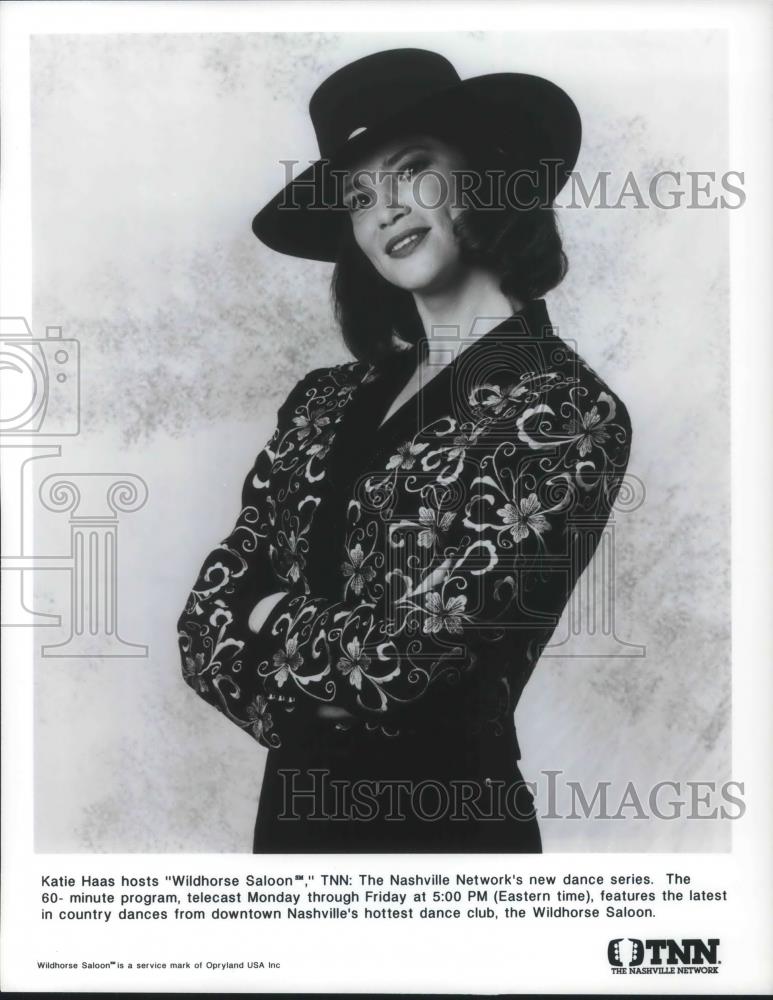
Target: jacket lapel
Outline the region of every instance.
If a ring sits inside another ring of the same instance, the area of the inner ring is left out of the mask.
[[[456,343],[456,356],[384,422],[383,417],[414,371],[421,348],[417,346],[374,367],[350,367],[347,391],[339,390],[339,404],[324,411],[323,450],[313,454],[306,467],[306,481],[314,488],[304,497],[306,515],[299,529],[306,538],[302,549],[314,559],[301,561],[314,592],[322,592],[329,581],[329,567],[340,560],[340,547],[346,534],[347,510],[361,476],[372,474],[377,483],[385,473],[387,480],[395,470],[437,478],[440,485],[452,481],[460,469],[459,455],[475,441],[464,441],[465,430],[474,426],[481,388],[491,390],[485,398],[496,407],[499,392],[504,400],[509,387],[517,384],[523,372],[545,368],[541,323],[549,323],[543,302],[532,304],[466,346]],[[333,398],[323,387],[321,398]],[[430,459],[426,471],[422,471],[423,460]],[[319,443],[305,449],[310,453]]]
[[[442,369],[434,375],[430,368],[423,384],[381,425],[381,420],[400,391],[405,387],[419,361],[419,346],[406,351],[404,364],[382,372],[370,371],[351,400],[352,413],[344,416],[343,425],[356,424],[360,435],[367,435],[370,444],[359,456],[372,462],[414,439],[416,435],[439,419],[453,420],[457,428],[473,418],[471,395],[476,386],[490,382],[504,385],[517,382],[525,370],[545,368],[557,343],[542,300],[528,304],[521,312],[509,317],[482,335],[465,344],[458,335],[433,338],[432,348]],[[346,446],[346,432],[342,444]]]

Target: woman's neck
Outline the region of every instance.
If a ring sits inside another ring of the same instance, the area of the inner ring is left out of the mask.
[[[456,328],[461,343],[468,343],[492,329],[522,307],[522,303],[505,295],[500,289],[498,280],[488,271],[473,268],[465,271],[462,279],[437,292],[415,292],[413,297],[431,349],[433,339],[433,330],[437,330],[440,336],[447,344],[449,328]]]

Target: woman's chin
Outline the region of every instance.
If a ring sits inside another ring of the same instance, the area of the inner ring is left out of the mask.
[[[458,266],[434,266],[421,262],[416,261],[412,267],[406,263],[405,268],[392,267],[385,276],[390,283],[404,290],[417,294],[430,294],[437,293],[450,284],[458,280]]]

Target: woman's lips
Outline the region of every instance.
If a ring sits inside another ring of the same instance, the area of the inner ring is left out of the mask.
[[[392,238],[386,245],[385,252],[391,257],[404,257],[412,253],[423,240],[429,231],[429,228],[417,228],[408,230],[398,236]]]

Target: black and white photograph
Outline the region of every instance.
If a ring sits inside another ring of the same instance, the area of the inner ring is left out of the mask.
[[[425,911],[378,879],[394,871],[449,872],[448,892],[423,894],[453,907],[460,872],[501,870],[530,888],[554,868],[571,892],[523,893],[541,942],[600,911],[598,984],[660,961],[654,937],[680,962],[723,972],[742,863],[771,865],[755,853],[770,827],[768,777],[755,712],[769,714],[769,626],[762,610],[769,574],[769,457],[758,378],[767,363],[764,218],[771,92],[757,92],[758,126],[742,117],[738,88],[755,88],[769,5],[746,3],[734,27],[727,5],[674,4],[675,16],[592,12],[588,5],[482,4],[480,20],[446,4],[275,4],[7,4],[0,14],[23,45],[6,58],[0,354],[2,358],[4,786],[12,778],[14,826],[37,873],[134,872],[152,855],[158,893],[215,887],[237,861],[275,887],[323,889],[308,905],[359,908],[358,934],[382,903],[380,933],[427,916],[440,942],[456,910]],[[484,892],[461,912],[505,941],[522,928]],[[91,927],[52,905],[51,932],[67,924],[61,954]],[[284,959],[270,986],[223,977],[223,989],[295,989]],[[233,910],[234,946],[257,931],[236,891]],[[355,912],[309,909],[307,915],[346,931]],[[169,925],[182,941],[189,916],[171,909]],[[651,976],[623,982],[635,991],[662,988]],[[417,956],[417,981],[444,990]],[[36,873],[35,895],[66,884]],[[480,987],[506,984],[507,971],[489,970]],[[121,918],[94,914],[118,940]],[[747,131],[759,142],[758,161],[744,154]],[[340,984],[364,988],[359,964]],[[712,920],[692,918],[717,894]],[[158,977],[161,991],[194,981]],[[719,976],[688,979],[709,992]],[[225,948],[210,973],[226,977]],[[268,891],[265,902],[305,904]]]
[[[491,34],[412,35],[58,36],[31,40],[35,330],[56,326],[80,345],[80,424],[63,477],[44,459],[35,464],[52,532],[92,510],[72,508],[85,486],[72,469],[85,460],[98,517],[110,512],[109,489],[132,495],[115,528],[116,632],[135,645],[98,646],[109,624],[89,597],[91,562],[109,560],[108,538],[83,542],[78,607],[35,630],[43,652],[36,670],[36,841],[42,850],[471,851],[726,849],[729,823],[692,823],[670,787],[648,801],[658,780],[729,779],[729,616],[728,217],[744,193],[726,161],[727,75],[722,38],[709,32],[693,38],[694,57],[675,97],[668,73],[685,59],[682,35],[610,34],[583,43],[543,33],[524,46]],[[699,123],[679,152],[716,179],[665,173],[675,132],[688,112]],[[69,574],[42,571],[53,609],[70,596]],[[675,285],[672,262],[699,243],[701,266]],[[127,479],[93,479],[120,454]],[[70,734],[85,693],[95,711]],[[609,63],[630,62],[627,82]],[[713,210],[689,209],[696,192]]]

